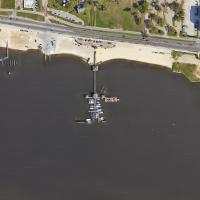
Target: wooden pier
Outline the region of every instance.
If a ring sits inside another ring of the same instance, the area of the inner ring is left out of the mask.
[[[117,103],[121,100],[119,98],[115,97],[104,97],[105,104],[106,103]]]
[[[1,63],[6,60],[9,59],[9,55],[8,46],[8,40],[6,43],[6,55],[5,56],[1,56],[0,59],[0,61]]]

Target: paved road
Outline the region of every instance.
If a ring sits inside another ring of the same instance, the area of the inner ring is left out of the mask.
[[[43,31],[49,31],[57,33],[66,34],[74,36],[78,36],[91,38],[98,39],[103,39],[113,41],[127,42],[137,44],[143,44],[155,46],[165,47],[178,50],[189,51],[200,51],[200,45],[194,41],[182,41],[166,39],[158,38],[153,38],[149,37],[144,39],[139,35],[134,35],[122,33],[112,32],[112,29],[110,32],[106,31],[93,30],[88,28],[83,27],[85,26],[79,27],[75,27],[56,24],[49,23],[45,22],[40,22],[32,21],[15,17],[16,18],[3,16],[1,17],[0,18],[0,24],[5,24],[14,25],[23,28],[36,30]]]

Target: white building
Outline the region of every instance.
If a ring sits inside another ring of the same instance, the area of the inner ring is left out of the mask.
[[[33,9],[35,8],[35,2],[36,4],[35,0],[24,0],[24,8]]]

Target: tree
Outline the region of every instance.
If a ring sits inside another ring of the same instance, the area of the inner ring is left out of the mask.
[[[106,9],[105,5],[101,4],[102,5],[98,6],[99,10],[102,11],[106,10]]]
[[[134,15],[135,23],[138,25],[142,24],[141,23],[141,17],[138,15]]]
[[[178,10],[175,14],[173,18],[174,21],[180,21],[184,19],[184,11],[182,10]]]
[[[138,2],[138,6],[139,4],[138,9],[141,13],[145,13],[148,12],[149,8],[149,4],[146,0],[142,0]]]
[[[129,7],[127,7],[123,9],[123,11],[130,12],[131,10],[131,8]]]
[[[156,9],[159,13],[162,9],[160,8],[162,7],[157,4],[155,7],[155,11]]]
[[[138,10],[142,13],[146,13],[149,9],[149,3],[145,0],[141,0],[137,3],[133,3],[133,8],[137,9]]]

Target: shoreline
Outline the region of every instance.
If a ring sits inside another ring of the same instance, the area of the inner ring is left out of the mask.
[[[40,49],[42,53],[47,55],[66,54],[77,56],[91,64],[93,63],[93,56],[94,48],[92,48],[92,45],[86,45],[88,44],[81,45],[76,43],[77,38],[69,35],[59,34],[50,32],[42,32],[19,28],[11,25],[2,25],[0,33],[0,47],[6,47],[6,43],[8,42],[9,49],[25,51],[33,49],[34,50]],[[149,45],[135,44],[126,43],[122,42],[112,42],[113,46],[111,47],[99,47],[95,49],[96,53],[96,59],[97,63],[102,63],[111,60],[122,59],[141,62],[158,65],[172,69],[173,59],[171,55],[172,50],[165,48],[158,47],[154,47]],[[97,40],[105,43],[105,42],[109,43],[111,41]],[[86,38],[90,41],[91,39]]]
[[[144,64],[147,68],[151,68],[155,70],[158,69],[162,70],[166,70],[172,73],[173,74],[181,74],[191,82],[194,83],[200,82],[200,77],[199,72],[200,68],[199,67],[195,69],[195,80],[190,79],[190,76],[193,74],[186,74],[183,72],[174,70],[173,67],[174,63],[175,64],[180,62],[174,62],[172,66],[172,68],[166,67],[162,65],[154,64],[141,61],[131,60],[132,59],[116,58],[112,58],[114,59],[109,59],[102,62],[97,63],[99,66],[99,68],[103,68],[104,66],[114,62],[120,61],[129,62],[135,64]],[[8,54],[14,55],[19,53],[20,55],[27,54],[36,54],[42,58],[45,62],[50,62],[51,60],[51,56],[56,59],[60,57],[63,58],[63,57],[67,59],[68,58],[73,58],[73,59],[78,61],[84,65],[88,67],[92,64],[88,63],[88,60],[84,59],[84,58],[77,55],[66,53],[59,53],[47,55],[46,60],[45,59],[45,54],[41,51],[38,49],[30,49],[24,50],[14,49],[10,49],[9,51],[10,53]],[[0,47],[0,51],[5,53],[6,52],[6,48],[4,47]],[[179,63],[182,64],[186,64],[187,66],[187,63]],[[188,64],[191,65],[193,64]],[[197,72],[197,76],[196,74]]]
[[[173,50],[168,48],[160,47],[156,47],[148,45],[140,44],[131,44],[131,43],[103,40],[92,39],[84,37],[78,37],[65,34],[52,33],[51,31],[45,32],[29,30],[30,29],[24,29],[11,25],[3,25],[0,29],[0,47],[4,49],[8,43],[8,49],[23,51],[34,50],[38,50],[44,54],[45,59],[52,55],[58,55],[62,54],[75,56],[79,58],[84,62],[90,65],[94,64],[94,49],[96,52],[96,63],[101,64],[108,61],[115,60],[124,60],[140,62],[154,65],[167,68],[176,73],[183,73],[191,82],[196,81],[200,82],[200,59],[195,58],[195,55],[190,55],[187,53],[182,52],[180,56],[173,56]],[[184,69],[174,71],[173,67],[176,63],[183,67]],[[191,64],[195,66],[191,68]],[[0,55],[0,59],[1,57],[4,55]],[[189,67],[192,69],[190,71]]]

